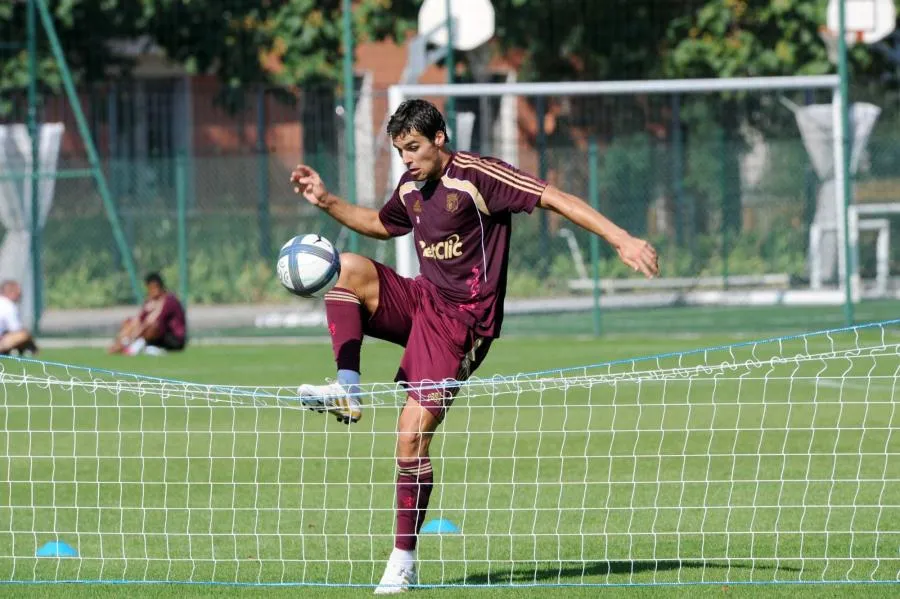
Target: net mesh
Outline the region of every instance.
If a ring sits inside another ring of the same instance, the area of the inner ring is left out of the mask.
[[[466,382],[431,448],[436,484],[427,519],[449,519],[461,532],[422,536],[419,546],[420,580],[429,585],[559,585],[852,581],[897,581],[900,570],[897,548],[900,535],[900,415],[896,392],[900,363],[899,323],[893,323],[556,371]],[[405,393],[395,385],[369,385],[362,390],[367,407],[362,422],[349,429],[298,406],[294,388],[208,386],[14,359],[0,360],[0,470],[0,579],[10,581],[167,581],[209,583],[370,585],[376,583],[393,542],[395,420]],[[36,551],[53,540],[66,542],[79,552],[76,558],[37,558]]]

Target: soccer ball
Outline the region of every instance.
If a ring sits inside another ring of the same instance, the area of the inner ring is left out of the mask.
[[[283,245],[279,254],[276,269],[279,280],[288,291],[302,297],[313,298],[322,296],[335,286],[341,270],[339,253],[327,239],[315,234],[297,235]]]

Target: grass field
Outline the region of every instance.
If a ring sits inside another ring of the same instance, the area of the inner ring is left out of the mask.
[[[896,333],[876,330],[682,355],[678,351],[733,343],[733,334],[708,334],[694,339],[627,336],[599,340],[571,337],[513,337],[497,343],[479,375],[543,371],[654,354],[675,354],[640,362],[624,362],[518,381],[516,385],[490,380],[461,394],[433,448],[438,482],[430,514],[459,523],[464,534],[423,537],[420,549],[423,583],[572,584],[858,580],[896,581],[900,567],[900,421],[893,385],[899,368]],[[352,430],[274,398],[271,388],[251,399],[227,390],[185,393],[186,388],[52,366],[3,363],[5,374],[31,374],[28,385],[4,378],[0,469],[0,580],[158,580],[368,583],[378,576],[391,544],[395,397],[387,393]],[[126,358],[89,350],[47,350],[43,360],[219,385],[286,386],[331,376],[332,362],[328,344],[195,347],[180,356]],[[191,586],[13,586],[0,587],[0,595],[71,596],[285,596],[298,590]],[[897,586],[794,586],[782,588],[716,584],[689,588],[632,588],[634,596],[736,595],[894,596]],[[401,351],[381,342],[364,347],[365,379],[391,380]],[[34,559],[34,550],[55,534],[79,547],[80,560]],[[312,596],[356,596],[371,590],[312,588],[301,591]],[[484,590],[421,590],[419,596],[485,595]],[[501,596],[562,595],[550,590],[506,589]],[[80,388],[54,381],[74,378],[107,382]],[[566,596],[596,596],[597,588],[565,590]],[[133,381],[114,390],[108,382]]]

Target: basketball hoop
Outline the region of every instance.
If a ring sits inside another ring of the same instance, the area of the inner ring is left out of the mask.
[[[826,46],[829,58],[833,64],[837,62],[838,47],[839,13],[840,4],[843,3],[845,11],[845,37],[848,49],[858,44],[875,44],[892,33],[895,29],[897,15],[894,0],[829,0],[827,11],[827,24],[819,29],[819,34]]]

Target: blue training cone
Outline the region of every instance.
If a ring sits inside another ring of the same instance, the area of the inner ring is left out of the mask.
[[[420,532],[423,534],[450,534],[459,533],[460,529],[455,524],[448,520],[444,519],[434,519],[424,524]]]
[[[78,551],[63,541],[52,541],[46,543],[36,551],[36,557],[78,557]]]

